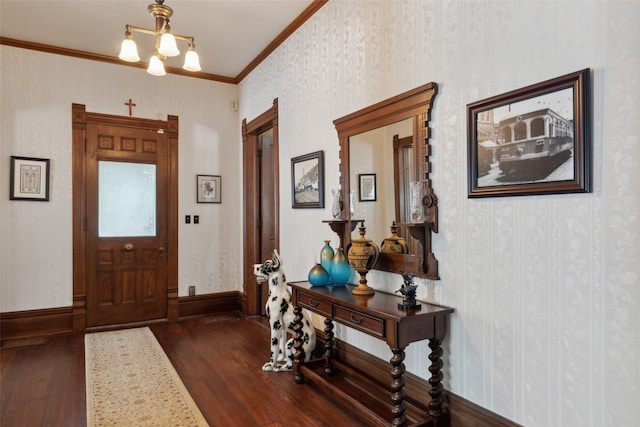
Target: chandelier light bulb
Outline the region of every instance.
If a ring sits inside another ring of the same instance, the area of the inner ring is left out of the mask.
[[[162,62],[159,58],[158,55],[153,55],[149,61],[149,65],[147,71],[150,74],[156,76],[164,76],[166,73],[164,66]]]
[[[180,52],[177,47],[175,37],[170,33],[164,33],[161,37],[160,44],[158,49],[158,53],[166,57],[172,57],[176,56],[180,54]]]
[[[188,71],[200,71],[201,67],[199,61],[199,57],[197,53],[193,49],[189,49],[185,55],[185,60],[183,68]]]
[[[140,57],[139,57],[136,44],[134,40],[129,36],[122,42],[121,49],[119,56],[120,59],[129,62],[136,62],[140,61]]]

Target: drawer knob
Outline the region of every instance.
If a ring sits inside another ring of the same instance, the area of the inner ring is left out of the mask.
[[[355,323],[357,324],[361,323],[364,318],[363,316],[360,316],[360,318],[356,320],[353,313],[350,313],[350,320]]]
[[[314,300],[310,298],[309,301],[309,305],[313,307],[317,307],[319,305],[319,301],[315,300],[314,302]]]

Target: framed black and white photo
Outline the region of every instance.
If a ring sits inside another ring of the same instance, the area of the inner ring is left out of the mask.
[[[312,153],[292,158],[291,163],[292,195],[292,208],[324,208],[324,174],[323,151],[318,151]]]
[[[376,201],[376,174],[372,173],[368,173],[366,174],[358,174],[359,192],[359,201]]]
[[[591,152],[589,102],[590,92],[589,83],[590,69],[585,69],[570,74],[473,103],[467,106],[468,150],[468,197],[506,196],[559,193],[591,192]]]
[[[49,174],[50,160],[46,159],[25,157],[11,156],[10,175],[10,200],[45,201],[49,201]]]
[[[197,175],[197,203],[221,203],[221,176],[217,175]]]

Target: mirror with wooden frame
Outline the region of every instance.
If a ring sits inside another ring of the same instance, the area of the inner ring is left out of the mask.
[[[429,137],[430,133],[429,123],[432,104],[437,92],[437,84],[428,83],[335,120],[340,146],[340,179],[343,222],[341,244],[347,245],[351,240],[351,233],[356,227],[355,221],[364,220],[367,231],[366,237],[381,245],[383,239],[390,236],[393,223],[397,226],[398,234],[407,241],[409,249],[407,254],[401,253],[381,252],[374,268],[383,271],[413,273],[419,277],[438,280],[438,262],[432,251],[431,234],[438,231],[438,217],[437,198],[432,188],[429,175],[431,170]],[[420,222],[412,222],[408,210],[409,184],[414,181],[423,181],[425,188],[421,201],[425,219]],[[368,190],[363,196],[363,188]],[[373,183],[374,190],[370,191]]]

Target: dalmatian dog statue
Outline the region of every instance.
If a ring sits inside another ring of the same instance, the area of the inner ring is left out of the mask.
[[[266,304],[266,312],[269,319],[271,344],[270,360],[262,366],[262,370],[276,372],[289,371],[293,370],[294,338],[287,339],[287,331],[293,332],[294,313],[290,294],[284,273],[281,267],[282,263],[278,251],[274,250],[270,259],[261,264],[254,264],[254,273],[258,282],[268,281],[269,289],[268,300]],[[303,348],[306,362],[310,359],[315,348],[316,341],[315,330],[307,315],[303,310],[302,328]]]

